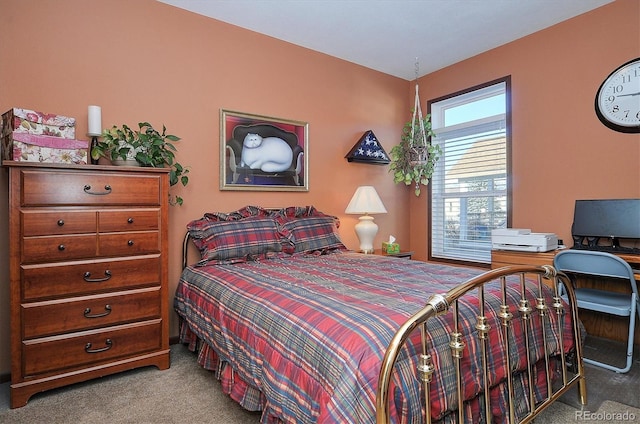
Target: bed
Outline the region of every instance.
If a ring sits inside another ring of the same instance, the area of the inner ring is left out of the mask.
[[[190,223],[184,245],[183,270],[173,303],[180,321],[180,341],[198,353],[198,363],[216,374],[225,392],[246,409],[261,412],[261,423],[316,423],[526,422],[575,385],[582,403],[587,403],[581,355],[581,333],[569,280],[551,267],[513,267],[482,274],[481,270],[349,252],[340,241],[337,229],[340,221],[311,207],[294,207],[272,210],[251,206],[229,213],[211,213]],[[200,252],[200,260],[191,265],[186,257],[192,241]],[[561,278],[567,285],[566,303],[559,295],[556,282]]]

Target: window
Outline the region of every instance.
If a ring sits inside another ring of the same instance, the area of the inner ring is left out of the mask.
[[[466,262],[491,263],[491,229],[508,227],[510,219],[509,161],[508,154],[510,143],[510,78],[506,78],[428,102],[432,123],[436,137],[431,141],[441,147],[442,155],[437,164],[431,181],[430,240],[430,258]]]

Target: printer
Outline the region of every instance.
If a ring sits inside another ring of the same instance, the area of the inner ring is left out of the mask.
[[[491,236],[493,249],[534,252],[544,252],[554,250],[558,247],[558,239],[556,234],[550,233],[535,233],[528,229],[502,228],[504,229],[493,229]]]

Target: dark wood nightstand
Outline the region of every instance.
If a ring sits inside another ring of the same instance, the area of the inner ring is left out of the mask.
[[[388,256],[400,258],[404,258],[411,259],[414,252],[412,251],[400,251],[399,253],[389,254],[385,252],[380,249],[375,249],[374,253],[373,254],[384,256]]]

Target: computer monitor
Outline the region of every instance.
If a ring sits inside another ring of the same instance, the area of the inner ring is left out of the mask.
[[[574,245],[582,244],[585,237],[589,245],[597,246],[599,238],[607,238],[611,240],[611,247],[619,247],[619,239],[640,239],[640,199],[600,199],[596,200],[576,200],[575,204],[572,234],[574,241]]]

